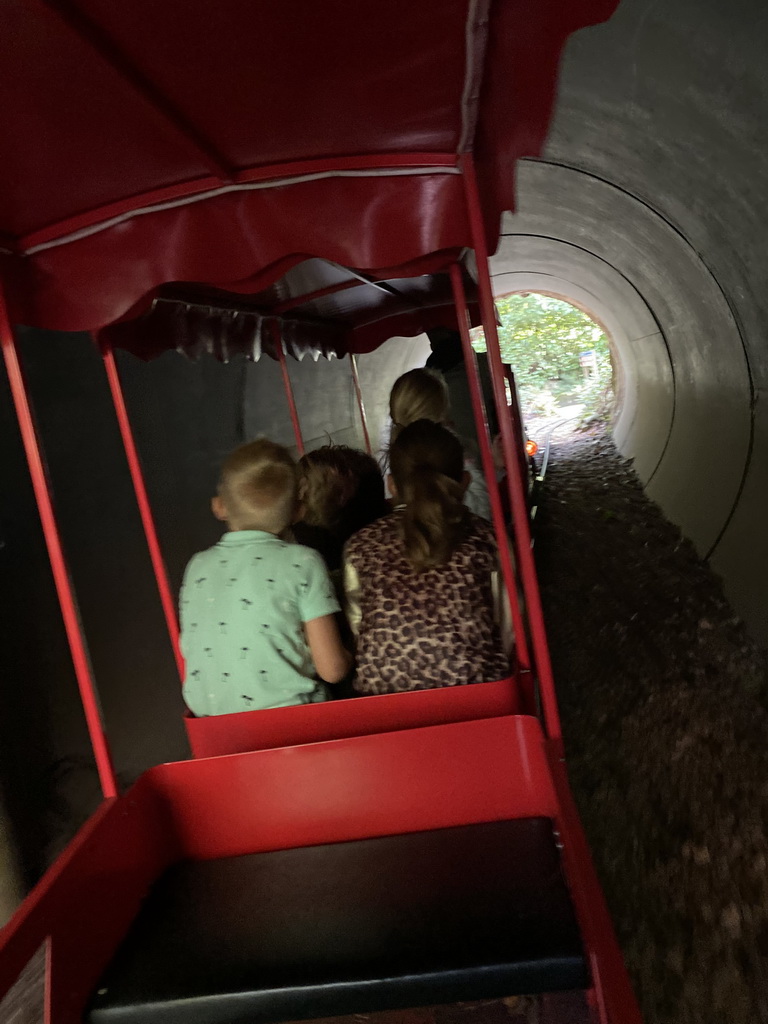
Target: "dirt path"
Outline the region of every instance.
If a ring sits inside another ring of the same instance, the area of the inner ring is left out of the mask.
[[[647,1024],[743,1024],[768,1021],[768,713],[766,709],[766,661],[724,599],[719,581],[643,492],[633,472],[604,435],[575,435],[554,444],[537,533],[537,557],[565,734],[572,783]]]

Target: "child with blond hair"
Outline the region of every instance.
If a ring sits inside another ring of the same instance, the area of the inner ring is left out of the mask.
[[[296,464],[286,449],[264,438],[247,443],[231,453],[222,466],[217,495],[212,500],[213,514],[229,528],[217,544],[193,557],[186,569],[180,599],[181,645],[186,664],[184,700],[196,716],[218,715],[325,700],[324,682],[337,683],[347,676],[353,660],[341,643],[335,616],[340,608],[323,560],[315,551],[280,539],[297,514],[298,480]]]

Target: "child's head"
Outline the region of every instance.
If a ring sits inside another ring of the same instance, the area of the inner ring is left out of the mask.
[[[348,459],[350,470],[356,478],[356,490],[342,511],[340,528],[343,539],[347,539],[360,530],[389,512],[389,505],[386,498],[384,479],[380,465],[371,455],[359,450],[348,449]]]
[[[447,427],[423,418],[403,428],[390,449],[391,486],[397,501],[405,506],[403,514],[403,535],[406,557],[415,569],[425,569],[444,564],[466,537],[470,516],[462,501],[470,479],[464,468],[464,453],[459,439]]]
[[[390,415],[393,423],[391,437],[394,442],[402,429],[415,421],[424,419],[439,423],[446,423],[449,418],[449,402],[448,389],[442,376],[426,368],[418,368],[405,373],[397,379],[390,393]]]
[[[231,530],[259,530],[279,535],[293,520],[297,508],[298,477],[296,464],[287,449],[264,438],[240,446],[227,457],[222,465],[217,494],[212,503],[213,512],[219,519],[227,521]]]
[[[384,483],[381,471],[375,460],[364,452],[341,445],[328,445],[305,454],[300,461],[300,493],[303,509],[303,519],[308,525],[322,527],[344,540],[385,513],[387,508],[384,492]]]

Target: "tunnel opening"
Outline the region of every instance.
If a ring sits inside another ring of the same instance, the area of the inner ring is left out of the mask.
[[[610,429],[621,402],[623,376],[621,363],[609,332],[600,320],[582,305],[551,292],[516,290],[496,297],[496,303],[499,320],[499,340],[503,360],[512,366],[518,389],[524,418],[530,430],[557,422],[573,429],[588,422],[603,424]],[[478,353],[486,350],[482,327],[473,331],[473,345]]]

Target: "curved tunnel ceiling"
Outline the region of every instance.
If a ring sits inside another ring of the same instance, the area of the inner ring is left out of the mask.
[[[768,177],[768,153],[764,128],[768,91],[761,41],[768,37],[768,10],[747,0],[727,7],[716,0],[624,0],[610,23],[578,33],[568,45],[561,81],[558,111],[544,160],[524,162],[519,169],[517,214],[505,218],[503,238],[492,264],[497,293],[534,289],[572,300],[594,314],[611,334],[623,368],[623,406],[614,433],[622,453],[631,458],[647,490],[723,577],[730,600],[760,640],[768,643],[768,603],[764,582],[768,559],[764,511],[768,494],[768,416],[762,401],[768,369],[768,301],[765,294],[766,238],[763,190]]]

